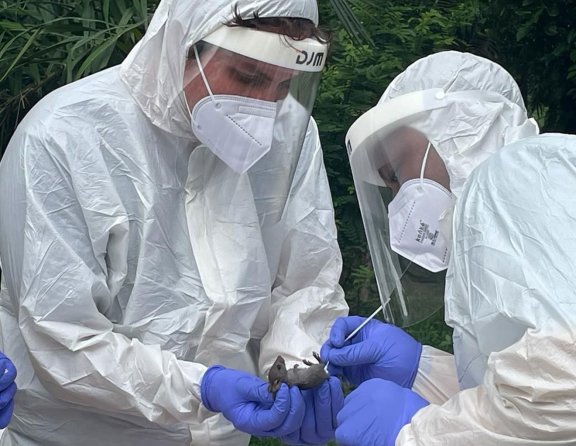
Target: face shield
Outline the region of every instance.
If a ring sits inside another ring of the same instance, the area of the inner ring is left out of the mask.
[[[400,326],[408,326],[423,320],[441,307],[443,303],[445,272],[449,259],[451,240],[451,223],[454,198],[449,189],[449,177],[443,162],[426,136],[410,126],[431,111],[446,106],[446,95],[442,89],[432,89],[404,95],[381,104],[368,111],[351,126],[346,141],[357,194],[381,300],[388,320]]]
[[[194,151],[208,150],[228,167],[230,177],[248,175],[261,224],[273,224],[280,220],[284,211],[305,136],[327,52],[327,45],[314,39],[295,40],[283,35],[237,26],[223,26],[191,46],[185,72],[184,89],[190,112],[192,131],[201,144]]]

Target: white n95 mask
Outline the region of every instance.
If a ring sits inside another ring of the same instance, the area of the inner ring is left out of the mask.
[[[390,203],[388,209],[391,249],[407,259],[432,272],[438,272],[448,268],[451,240],[451,224],[452,212],[455,200],[451,192],[438,183],[425,178],[409,180],[402,185],[397,195]]]
[[[233,170],[239,173],[244,173],[249,169],[269,151],[271,147],[276,111],[276,103],[245,97],[222,95],[211,95],[197,102],[192,112],[192,128],[196,137]]]
[[[397,195],[390,203],[388,209],[391,249],[402,256],[420,266],[432,272],[437,272],[447,269],[452,239],[452,229],[451,225],[453,209],[455,201],[454,195],[440,184],[424,177],[425,168],[431,146],[429,141],[423,160],[420,173],[420,178],[407,181],[402,185]]]

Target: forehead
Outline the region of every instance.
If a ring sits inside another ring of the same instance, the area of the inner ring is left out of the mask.
[[[415,150],[427,145],[428,140],[423,134],[416,130],[408,127],[400,127],[384,137],[381,142],[380,149],[386,153],[387,157],[392,159],[407,155],[411,155],[411,151]]]
[[[390,146],[396,146],[401,145],[407,143],[420,143],[427,140],[425,136],[421,133],[413,128],[407,127],[401,127],[396,129],[384,137],[384,144]]]

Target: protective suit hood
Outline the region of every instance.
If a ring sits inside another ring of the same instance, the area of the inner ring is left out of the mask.
[[[475,168],[500,148],[517,140],[538,134],[539,130],[535,121],[529,118],[518,86],[512,76],[499,65],[489,60],[472,54],[453,51],[445,51],[420,59],[411,65],[391,82],[378,103],[381,106],[394,99],[407,94],[435,89],[442,89],[446,95],[440,99],[446,102],[440,107],[419,115],[407,125],[423,133],[431,142],[444,162],[450,177],[450,189],[458,198],[466,179]]]
[[[129,54],[122,64],[120,75],[122,80],[144,113],[156,126],[177,136],[194,137],[190,128],[190,118],[182,89],[185,63],[190,47],[219,27],[232,21],[235,5],[241,17],[253,17],[255,12],[260,17],[291,17],[308,19],[317,24],[318,20],[317,3],[313,0],[293,0],[289,1],[277,0],[240,0],[233,3],[228,0],[164,0],[159,5],[144,36]]]

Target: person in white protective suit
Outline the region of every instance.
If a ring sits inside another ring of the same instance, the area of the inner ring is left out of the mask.
[[[538,126],[527,115],[521,95],[513,78],[496,63],[467,53],[442,52],[417,61],[391,82],[378,105],[357,120],[346,135],[350,160],[381,296],[391,320],[403,326],[424,317],[423,309],[433,310],[434,284],[443,279],[442,271],[447,269],[445,297],[447,323],[454,328],[454,356],[420,344],[397,326],[370,320],[349,342],[344,339],[366,319],[355,316],[336,320],[321,355],[330,362],[331,371],[360,386],[346,398],[344,408],[339,412],[336,439],[340,445],[527,445],[576,444],[576,418],[574,414],[576,376],[574,268],[572,238],[564,233],[576,217],[573,194],[576,137],[561,135],[538,135]],[[420,290],[413,286],[420,277]]]
[[[1,348],[12,358],[19,369],[15,416],[0,440],[0,445],[246,445],[252,435],[281,437],[286,443],[325,444],[334,434],[336,413],[344,402],[338,379],[331,379],[313,390],[281,387],[274,400],[262,378],[280,353],[290,365],[310,357],[328,336],[330,322],[348,312],[339,281],[341,265],[332,205],[316,124],[309,116],[328,47],[317,28],[317,6],[315,0],[162,0],[144,36],[122,64],[59,89],[42,100],[25,118],[12,138],[0,166],[0,251],[4,281],[0,301]]]

